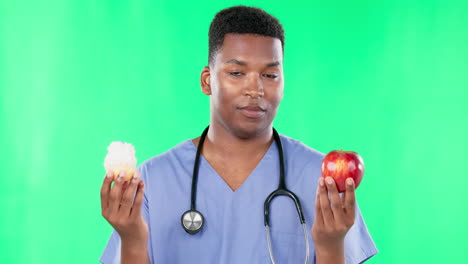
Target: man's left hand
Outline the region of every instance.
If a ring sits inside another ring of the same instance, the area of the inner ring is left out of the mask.
[[[319,261],[319,259],[325,260],[340,259],[338,262],[344,261],[344,240],[345,236],[354,223],[355,219],[355,185],[352,178],[346,179],[346,190],[341,198],[339,194],[334,180],[331,176],[325,178],[321,177],[318,182],[315,209],[315,220],[312,229],[312,236],[315,245],[317,258],[317,263],[338,263],[334,261]]]

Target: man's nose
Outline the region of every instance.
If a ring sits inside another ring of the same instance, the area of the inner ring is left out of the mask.
[[[262,79],[260,74],[251,74],[248,79],[248,82],[246,86],[244,95],[249,96],[253,98],[262,97],[264,96],[264,91]]]

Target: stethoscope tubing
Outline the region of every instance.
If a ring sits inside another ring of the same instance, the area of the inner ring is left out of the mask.
[[[309,258],[309,243],[306,228],[306,223],[299,198],[291,191],[287,189],[285,179],[285,172],[283,148],[280,137],[276,130],[273,127],[273,136],[277,145],[280,165],[280,174],[278,188],[267,197],[264,203],[264,223],[266,231],[268,248],[270,256],[271,262],[275,264],[271,244],[270,225],[269,221],[270,209],[270,203],[275,197],[283,195],[292,199],[295,205],[299,218],[299,219],[304,231],[306,251],[305,263],[307,263]],[[190,210],[187,211],[182,215],[181,220],[182,225],[186,232],[190,234],[195,234],[199,232],[204,225],[204,217],[200,212],[196,210],[196,199],[198,178],[200,158],[203,145],[209,129],[207,125],[201,136],[198,145],[194,164],[191,191],[191,195]]]

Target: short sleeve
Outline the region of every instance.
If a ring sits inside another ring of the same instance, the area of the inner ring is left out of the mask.
[[[348,232],[345,238],[345,252],[346,264],[357,264],[364,263],[368,259],[378,253],[378,251],[369,233],[363,218],[360,211],[359,207],[356,202],[356,215],[355,222],[351,229]]]
[[[101,255],[100,262],[106,264],[120,264],[121,262],[120,255],[121,246],[121,242],[120,238],[118,234],[114,229],[105,249],[104,250],[103,254]]]
[[[101,256],[99,261],[104,264],[121,264],[121,240],[118,233],[114,230],[113,230],[109,240]],[[144,220],[149,224],[149,210],[147,197],[146,192],[146,188],[143,202],[142,207],[142,212]],[[143,164],[136,169],[140,172],[142,181],[146,181],[147,173]],[[149,258],[152,262],[153,258],[151,240],[151,234],[148,241],[148,250]],[[150,235],[152,230],[149,230]]]

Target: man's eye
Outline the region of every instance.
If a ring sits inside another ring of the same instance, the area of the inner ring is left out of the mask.
[[[264,74],[265,77],[273,79],[277,78],[278,76],[274,74]]]
[[[243,74],[240,72],[230,72],[229,74],[233,76],[240,76]]]

